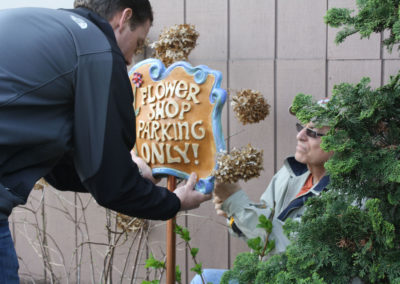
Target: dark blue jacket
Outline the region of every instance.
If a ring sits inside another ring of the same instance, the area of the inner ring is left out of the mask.
[[[135,143],[135,117],[132,107],[133,97],[124,58],[118,46],[112,29],[108,22],[96,14],[85,9],[67,10],[57,10],[37,8],[21,8],[0,11],[0,219],[6,219],[14,206],[25,203],[35,182],[42,177],[59,189],[91,193],[100,205],[128,215],[151,219],[168,219],[174,216],[180,208],[180,200],[165,188],[156,186],[140,176],[136,164],[131,160],[130,151]]]

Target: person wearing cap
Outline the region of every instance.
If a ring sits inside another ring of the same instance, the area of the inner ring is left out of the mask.
[[[275,248],[271,254],[281,253],[285,251],[290,242],[283,231],[283,225],[288,218],[299,221],[305,209],[304,205],[309,198],[320,195],[326,188],[329,182],[329,177],[326,173],[324,165],[333,154],[333,152],[325,152],[320,146],[322,137],[329,131],[329,127],[315,128],[311,121],[305,125],[296,122],[297,136],[297,144],[294,156],[286,159],[282,167],[273,177],[258,203],[252,202],[238,183],[232,184],[215,184],[213,201],[218,215],[227,217],[229,228],[231,234],[246,241],[253,238],[260,237],[264,242],[267,234],[263,228],[257,228],[260,214],[269,217],[274,208],[274,214],[272,219],[273,227],[269,239],[275,240]],[[204,275],[206,282],[219,283],[221,276],[225,270],[219,269],[205,269]],[[201,283],[201,277],[197,276],[192,280],[192,284]],[[327,101],[321,102],[323,105]]]

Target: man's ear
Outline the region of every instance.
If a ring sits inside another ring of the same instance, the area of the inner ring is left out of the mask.
[[[121,11],[118,23],[119,28],[122,29],[127,25],[129,26],[130,24],[129,22],[132,17],[132,15],[133,13],[131,8],[126,8]]]
[[[129,20],[130,20],[133,14],[132,9],[130,8],[126,8],[124,9],[119,11],[115,13],[113,17],[109,22],[112,27],[114,31],[114,32],[118,30],[120,32],[122,31],[125,26],[125,24],[129,24]]]

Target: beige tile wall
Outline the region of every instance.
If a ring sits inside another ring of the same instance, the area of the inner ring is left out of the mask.
[[[255,202],[264,190],[274,173],[282,164],[283,159],[294,152],[296,132],[294,126],[296,119],[288,114],[288,108],[297,93],[312,94],[316,99],[329,96],[334,85],[341,82],[357,83],[363,76],[370,76],[372,87],[378,87],[400,68],[400,58],[396,47],[390,55],[380,45],[381,34],[360,41],[359,35],[354,35],[338,47],[333,41],[337,30],[328,28],[322,20],[329,7],[354,7],[349,0],[201,0],[151,0],[155,15],[155,20],[149,36],[151,41],[156,40],[161,30],[173,24],[189,23],[195,25],[200,34],[198,45],[189,58],[192,65],[204,64],[222,72],[224,79],[222,85],[233,94],[238,90],[249,88],[261,91],[272,107],[270,116],[260,124],[245,126],[239,124],[227,103],[223,115],[224,133],[230,148],[243,146],[250,142],[264,151],[264,170],[261,176],[241,185]],[[177,218],[179,224],[189,227],[192,235],[192,246],[201,248],[197,258],[203,262],[205,267],[229,268],[238,252],[247,251],[247,246],[241,241],[229,236],[226,230],[224,218],[215,216],[213,206],[211,202]],[[46,195],[55,208],[47,208],[47,227],[52,233],[64,255],[68,269],[76,260],[73,250],[78,239],[87,237],[85,232],[75,232],[74,221],[62,220],[56,195],[50,191]],[[37,234],[32,230],[24,234],[23,220],[33,220],[24,210],[17,210],[12,217],[17,222],[14,231],[18,253],[27,265],[21,265],[21,274],[34,273],[39,280],[44,277],[43,264],[24,236]],[[91,201],[87,214],[90,221],[90,239],[96,242],[106,242],[105,213]],[[152,222],[153,229],[147,241],[148,247],[144,254],[152,252],[161,258],[165,252],[165,222]],[[193,263],[179,241],[177,255],[177,263],[182,268],[183,283],[188,283],[194,273],[189,270]],[[119,247],[113,272],[117,280],[125,262],[129,244]],[[99,268],[106,252],[101,246],[95,246],[96,278],[101,272]],[[73,194],[63,194],[70,205],[71,217],[75,218],[75,199]],[[86,265],[80,276],[83,283],[91,283],[90,269]],[[65,281],[65,271],[58,267],[55,272]],[[88,250],[84,249],[82,261],[89,262]],[[146,277],[145,269],[140,266],[140,277]],[[129,271],[134,260],[129,259]],[[143,265],[146,254],[139,261]],[[77,275],[77,271],[71,271],[72,275]],[[122,283],[131,283],[126,279]],[[147,56],[152,54],[148,49]],[[83,213],[78,210],[77,216]]]

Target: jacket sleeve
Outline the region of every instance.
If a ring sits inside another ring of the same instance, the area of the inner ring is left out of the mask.
[[[73,160],[71,153],[66,153],[58,162],[55,167],[53,167],[51,172],[44,177],[47,182],[52,186],[57,189],[63,191],[70,191],[86,193],[88,192],[81,182],[74,165]]]
[[[176,195],[165,188],[156,186],[150,181],[142,177],[139,173],[137,165],[133,162],[130,154],[135,142],[135,115],[132,107],[133,99],[132,89],[123,59],[116,55],[112,56],[112,63],[106,55],[99,54],[94,57],[90,56],[81,59],[80,66],[77,72],[75,98],[75,129],[74,133],[75,157],[75,164],[77,172],[84,186],[94,197],[99,204],[105,207],[127,215],[148,219],[167,220],[176,215],[180,208],[180,202]]]
[[[231,225],[230,233],[246,241],[253,238],[260,237],[264,243],[266,239],[266,234],[265,230],[257,227],[259,223],[259,216],[264,215],[269,218],[275,203],[281,198],[275,194],[279,194],[280,190],[276,188],[277,182],[281,173],[279,171],[273,178],[265,191],[261,197],[260,203],[253,203],[243,191],[238,191],[227,199],[222,206],[222,210],[226,212],[228,216],[233,217],[235,228]],[[275,248],[274,253],[280,252],[284,251],[289,243],[289,241],[285,235],[282,227],[284,223],[276,218],[278,212],[276,212],[272,221],[273,225],[272,231],[269,237],[270,240],[275,240]],[[276,203],[275,207],[280,207]]]
[[[243,239],[246,241],[253,238],[260,237],[265,241],[266,235],[264,229],[257,228],[257,224],[259,223],[258,219],[260,215],[264,215],[268,218],[271,213],[271,208],[267,207],[264,203],[256,204],[252,203],[246,194],[242,191],[238,191],[227,199],[222,206],[222,210],[226,212],[229,217],[233,217],[234,226],[230,223],[231,227],[230,232],[234,235]]]

